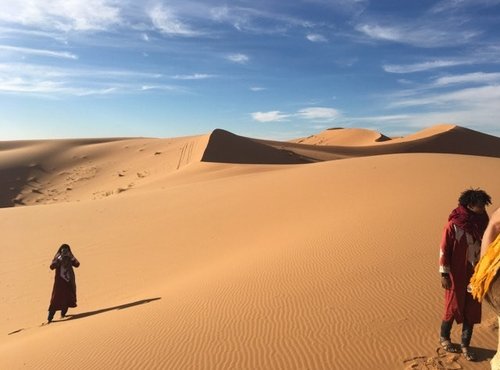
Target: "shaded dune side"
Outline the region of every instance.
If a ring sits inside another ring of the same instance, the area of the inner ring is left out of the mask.
[[[300,154],[288,149],[283,146],[275,145],[271,146],[257,140],[236,135],[230,132],[220,129],[216,129],[211,134],[206,148],[201,160],[205,162],[235,163],[246,164],[294,164],[307,163],[312,161]]]
[[[376,155],[404,153],[433,153],[458,154],[493,157],[500,158],[500,138],[458,126],[448,125],[442,126],[440,125],[417,133],[406,138],[391,140],[368,146],[337,146],[311,145],[261,140],[259,142],[275,147],[280,147],[315,161],[319,161]]]

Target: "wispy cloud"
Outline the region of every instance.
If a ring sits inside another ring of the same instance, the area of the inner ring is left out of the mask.
[[[250,59],[247,55],[239,53],[235,53],[237,54],[230,54],[226,56],[226,59],[232,62],[242,64],[246,64]]]
[[[202,33],[199,31],[193,29],[187,24],[180,20],[176,15],[173,10],[169,9],[162,5],[158,4],[149,11],[149,15],[153,24],[158,30],[164,34],[171,36],[182,36],[189,37],[200,36]]]
[[[257,121],[262,122],[274,122],[283,121],[287,119],[290,115],[283,113],[279,111],[271,111],[267,112],[255,112],[251,113],[252,118]]]
[[[445,86],[459,84],[468,84],[472,83],[477,84],[495,84],[500,83],[500,73],[490,73],[476,72],[474,73],[470,73],[458,75],[454,75],[441,77],[437,78],[434,83],[435,86]]]
[[[275,11],[271,12],[256,8],[248,7],[228,6],[213,7],[210,11],[211,20],[221,23],[229,24],[236,29],[241,32],[257,34],[281,34],[285,33],[291,28],[297,27],[302,28],[307,28],[311,27],[311,23],[299,18],[280,12]]]
[[[320,34],[308,34],[306,37],[309,41],[317,43],[328,42],[328,39],[324,36]]]
[[[500,98],[500,85],[493,85],[491,86],[486,86],[467,88],[451,92],[439,94],[422,94],[416,97],[395,101],[389,106],[396,107],[427,106],[455,107],[459,105],[462,109],[465,107],[482,107],[489,106],[493,104],[497,106]]]
[[[109,94],[116,91],[115,87],[100,88],[80,87],[69,86],[63,82],[47,80],[25,79],[20,77],[8,78],[4,78],[0,77],[0,92],[8,93],[31,94],[47,96],[70,95],[78,96],[99,95]]]
[[[52,0],[48,2],[43,1],[21,0],[13,1],[0,1],[0,21],[10,24],[17,24],[25,26],[33,26],[48,30],[53,29],[67,32],[70,31],[87,31],[106,30],[111,26],[121,22],[120,10],[115,0]]]
[[[441,68],[457,66],[462,65],[473,64],[476,62],[473,60],[434,60],[430,61],[412,64],[400,65],[384,65],[383,68],[386,72],[393,73],[400,73],[398,74],[418,72]]]
[[[464,10],[469,7],[487,7],[496,5],[500,4],[500,0],[458,0],[460,1],[454,0],[440,0],[431,8],[431,12],[436,13],[440,13],[460,10]]]
[[[255,112],[251,114],[254,120],[261,122],[269,122],[282,121],[286,119],[294,117],[307,120],[318,122],[329,122],[334,120],[340,117],[341,115],[339,111],[333,108],[323,107],[310,107],[301,109],[295,113],[286,113],[279,111],[259,112]]]
[[[250,87],[250,90],[254,92],[257,92],[266,90],[266,88],[264,87],[263,87],[254,86]]]
[[[179,86],[173,85],[164,84],[160,85],[144,85],[140,87],[140,90],[145,91],[155,90],[162,91],[182,92],[186,92],[188,91],[184,88]]]
[[[186,75],[176,75],[172,77],[173,79],[182,80],[197,80],[208,79],[216,77],[215,75],[209,74],[204,74],[194,73],[196,74]]]
[[[55,58],[74,59],[74,60],[78,59],[78,56],[72,53],[63,51],[58,51],[38,49],[29,48],[21,47],[6,45],[0,45],[0,51],[5,51],[15,53],[34,55],[41,56],[45,56]]]
[[[57,97],[70,95],[79,96],[113,94],[147,91],[153,90],[160,91],[172,91],[184,93],[188,91],[185,87],[172,85],[163,81],[170,79],[159,74],[128,70],[90,69],[66,68],[24,63],[0,63],[0,93],[33,94],[51,97]]]
[[[433,23],[429,21],[424,22],[416,21],[417,22],[406,24],[401,24],[381,25],[377,23],[366,23],[357,25],[356,29],[371,39],[401,43],[421,47],[428,48],[466,44],[481,33],[473,30],[460,29],[442,24],[437,22]]]
[[[308,107],[310,108],[305,108],[298,111],[297,116],[304,119],[319,121],[330,121],[334,120],[340,116],[340,112],[334,108],[320,107]]]

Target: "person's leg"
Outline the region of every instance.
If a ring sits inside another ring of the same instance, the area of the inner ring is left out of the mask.
[[[55,314],[55,310],[49,310],[48,317],[48,322],[50,323],[52,321]]]
[[[441,324],[440,339],[441,341],[450,340],[450,336],[453,323],[454,320],[453,319],[449,321],[445,321],[443,320]]]
[[[470,324],[465,320],[464,319],[462,331],[461,346],[463,356],[469,361],[475,361],[476,359],[475,355],[471,352],[469,348],[472,336],[474,324]]]
[[[463,323],[461,342],[461,346],[464,347],[469,347],[470,345],[471,339],[472,337],[474,324],[469,324],[465,319]]]
[[[64,318],[66,316],[68,309],[67,307],[61,310],[61,317]]]
[[[451,333],[451,329],[453,324],[454,319],[449,320],[451,321],[442,321],[441,325],[440,338],[440,342],[442,349],[448,352],[456,353],[458,352],[458,348],[451,341],[450,337]]]

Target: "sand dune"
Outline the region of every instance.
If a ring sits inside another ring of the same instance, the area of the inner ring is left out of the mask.
[[[359,145],[360,141],[364,140],[363,135],[353,141],[354,145],[345,142],[341,145],[313,145],[292,143],[284,144],[280,142],[262,141],[269,145],[289,150],[314,160],[328,160],[364,156],[403,153],[445,153],[500,157],[500,138],[458,126],[445,124],[435,126],[405,137],[382,141],[368,145]],[[321,140],[321,133],[316,139]]]
[[[0,206],[27,205],[102,198],[118,194],[143,185],[156,178],[177,170],[191,163],[200,161],[207,144],[209,135],[170,139],[150,139],[146,138],[128,139],[94,139],[17,142],[0,142]]]
[[[291,142],[302,144],[319,145],[342,146],[353,146],[372,145],[378,142],[390,140],[390,138],[380,133],[371,130],[355,128],[333,128],[324,131],[316,135],[312,135],[308,137],[292,140]]]
[[[53,186],[61,190],[68,177],[58,175],[92,163],[98,169],[93,176],[81,176],[65,199],[23,197],[26,206],[0,208],[2,243],[0,250],[0,364],[7,369],[78,369],[101,368],[124,369],[150,368],[173,369],[388,369],[421,368],[447,360],[466,369],[489,369],[486,358],[494,354],[498,334],[493,315],[485,306],[483,323],[476,327],[472,345],[479,348],[481,362],[474,364],[436,354],[443,293],[437,276],[437,247],[446,218],[461,190],[472,186],[487,189],[494,201],[492,208],[500,207],[500,157],[476,155],[491,139],[469,130],[452,128],[432,135],[427,145],[454,145],[443,140],[447,137],[469,139],[472,155],[441,153],[396,153],[384,155],[346,156],[344,160],[284,165],[286,159],[301,158],[288,153],[290,143],[282,143],[283,148],[217,130],[211,135],[172,139],[132,139],[94,142],[60,141],[1,145],[0,159],[3,172],[34,164],[42,168],[36,182],[43,195]],[[48,266],[57,246],[68,242],[83,265],[76,270],[80,307],[70,310],[70,317],[44,326],[53,276]],[[130,175],[136,185],[112,196],[90,196],[98,189],[114,189]],[[397,145],[411,147],[423,136]],[[275,164],[250,164],[266,158]],[[148,175],[141,178],[136,174],[148,170]],[[228,145],[225,153],[218,145]],[[212,162],[220,158],[227,163]]]

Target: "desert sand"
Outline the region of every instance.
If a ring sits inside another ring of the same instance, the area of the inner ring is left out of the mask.
[[[462,190],[472,187],[485,189],[493,198],[492,211],[500,206],[500,138],[452,125],[439,125],[405,137],[392,139],[382,134],[363,129],[336,129],[288,142],[250,139],[220,129],[205,135],[169,139],[135,138],[52,140],[0,142],[0,363],[0,369],[406,369],[442,368],[487,369],[497,347],[498,330],[496,316],[483,304],[483,322],[475,327],[472,343],[481,360],[475,364],[437,351],[443,300],[438,271],[438,247],[443,227]],[[76,271],[79,307],[70,309],[68,317],[45,325],[54,272],[48,266],[61,243],[68,243],[82,264]],[[452,340],[457,343],[461,328],[455,324]]]

